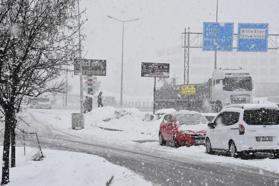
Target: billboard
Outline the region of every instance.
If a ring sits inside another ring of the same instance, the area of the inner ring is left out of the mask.
[[[169,76],[169,68],[171,66],[167,63],[158,63],[146,62],[142,62],[141,67],[141,76],[144,77],[155,77],[168,78]]]
[[[233,30],[234,24],[232,23],[226,23],[208,22],[204,22],[203,25],[203,50],[206,51],[216,51],[214,50],[221,51],[232,51],[233,47]]]
[[[268,24],[264,23],[259,23],[261,24],[255,23],[241,23],[239,24],[238,25],[238,51],[251,52],[266,52],[268,49]]]
[[[191,96],[189,95],[195,96],[196,94],[196,89],[195,85],[182,85],[180,89],[180,94],[186,96]]]
[[[82,75],[93,76],[106,76],[106,60],[94,59],[75,59],[74,64],[74,74],[76,75],[80,73],[80,67],[82,66]],[[82,64],[81,66],[80,64],[81,62]]]

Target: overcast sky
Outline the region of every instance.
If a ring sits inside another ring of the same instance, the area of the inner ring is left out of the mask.
[[[98,58],[107,59],[107,77],[102,77],[98,79],[102,81],[102,91],[118,94],[120,89],[121,42],[121,31],[122,27],[120,23],[106,17],[109,15],[122,19],[140,18],[140,21],[127,23],[125,29],[124,77],[124,93],[128,96],[152,96],[153,79],[140,77],[140,65],[142,61],[169,62],[171,65],[171,76],[175,76],[182,81],[183,65],[183,49],[179,54],[179,48],[181,45],[181,34],[184,28],[190,26],[192,31],[202,32],[202,22],[209,21],[215,21],[216,0],[81,0],[82,9],[86,9],[86,13],[83,18],[88,20],[81,31],[86,34],[86,39],[83,43],[84,48],[83,55],[87,58]],[[235,33],[238,23],[269,23],[269,33],[279,33],[279,18],[278,14],[279,6],[279,0],[219,0],[219,22],[231,22],[235,24]],[[212,73],[213,65],[213,54],[209,52],[203,52],[198,49],[192,52],[191,58],[193,62],[197,61],[193,66],[199,63],[196,67],[193,76],[192,82],[204,81]],[[168,59],[158,55],[158,50],[176,48],[176,58],[172,58]],[[234,53],[224,53],[220,54],[220,65],[226,65],[221,57],[231,56],[235,59],[242,58],[242,56]],[[263,58],[275,55],[268,53],[263,54],[256,54]],[[200,56],[204,56],[204,62],[198,60]],[[199,71],[200,65],[204,69]],[[243,54],[252,56],[255,54]],[[241,59],[238,64],[241,64]]]

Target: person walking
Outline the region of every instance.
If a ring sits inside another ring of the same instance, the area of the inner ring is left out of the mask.
[[[100,91],[98,95],[97,101],[98,103],[98,107],[103,107],[102,98],[102,91]]]

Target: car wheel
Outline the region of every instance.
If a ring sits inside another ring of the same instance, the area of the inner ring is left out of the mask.
[[[190,147],[191,145],[186,139],[184,143],[184,144],[186,147]]]
[[[207,138],[206,141],[205,145],[206,147],[206,153],[211,154],[213,154],[213,152],[210,140]]]
[[[166,142],[163,137],[161,133],[159,133],[159,144],[162,145],[166,145]]]
[[[173,136],[173,141],[174,147],[178,148],[179,146],[180,148],[180,145],[175,136]]]
[[[235,157],[236,159],[237,155],[237,149],[234,142],[232,140],[229,144],[229,153],[231,157]]]
[[[274,158],[278,159],[279,157],[279,151],[275,151],[274,154]]]
[[[176,139],[174,139],[174,145],[176,148],[180,147],[180,145]]]

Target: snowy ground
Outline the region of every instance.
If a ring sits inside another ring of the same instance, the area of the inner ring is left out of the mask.
[[[63,185],[68,186],[75,186],[80,185],[84,186],[101,185],[105,185],[113,175],[112,185],[125,186],[133,186],[151,185],[151,184],[131,171],[127,169],[113,164],[100,157],[86,154],[62,151],[48,150],[43,150],[45,157],[43,161],[32,161],[32,156],[36,153],[36,149],[27,148],[27,152],[26,156],[23,156],[23,148],[18,148],[17,155],[17,167],[11,169],[11,181],[8,186],[22,186],[26,185],[43,186],[59,186]]]
[[[43,133],[43,132],[48,133],[48,130],[54,129],[61,132],[61,134],[66,134],[83,141],[90,142],[97,142],[108,145],[130,149],[137,149],[138,151],[164,154],[167,156],[171,156],[187,158],[199,161],[203,161],[211,163],[231,164],[241,166],[249,166],[258,168],[260,173],[263,169],[278,173],[279,173],[279,159],[257,159],[247,160],[235,159],[230,157],[213,155],[209,155],[205,153],[205,147],[201,146],[189,147],[181,147],[177,149],[170,147],[163,147],[158,144],[158,132],[160,120],[147,122],[142,120],[146,114],[135,109],[128,109],[124,112],[111,107],[105,107],[100,109],[96,109],[85,115],[85,129],[77,131],[71,129],[71,113],[76,112],[69,110],[26,110],[21,117],[32,125],[32,129],[36,128],[36,129]],[[125,116],[121,117],[115,111],[122,113],[126,113]]]

